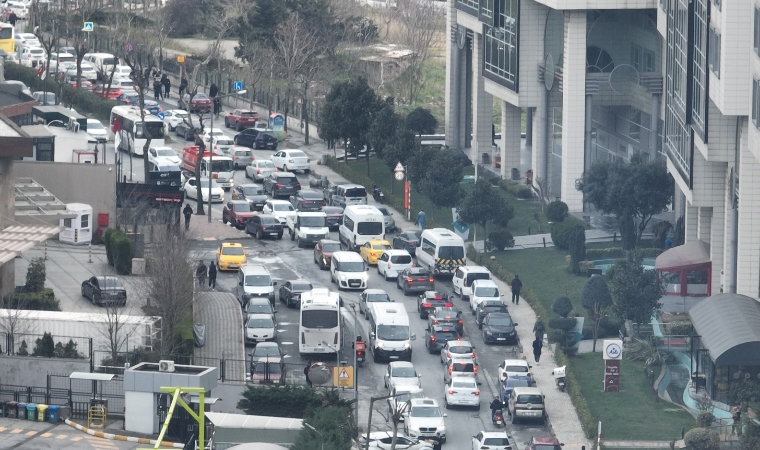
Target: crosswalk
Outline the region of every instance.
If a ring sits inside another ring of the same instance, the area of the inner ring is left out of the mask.
[[[71,445],[71,443],[79,443],[84,445],[75,448],[91,448],[97,450],[117,450],[120,448],[111,440],[83,434],[74,430],[70,432],[62,432],[62,430],[68,431],[68,427],[61,426],[53,427],[53,429],[46,428],[39,430],[35,430],[24,427],[14,426],[0,426],[0,441],[4,441],[13,439],[13,442],[27,441],[33,439],[41,439],[47,441],[49,446],[55,442],[59,442],[63,445]],[[62,444],[67,441],[70,444]]]

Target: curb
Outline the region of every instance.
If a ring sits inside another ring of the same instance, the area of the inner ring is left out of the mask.
[[[154,445],[159,441],[146,438],[141,438],[130,436],[119,435],[92,430],[76,423],[66,418],[65,423],[70,426],[78,430],[93,436],[108,439],[122,441],[139,443],[144,444]],[[161,441],[160,446],[175,448],[184,448],[184,444],[177,443],[166,441]]]

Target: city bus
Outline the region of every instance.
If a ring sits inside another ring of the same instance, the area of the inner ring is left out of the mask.
[[[11,55],[15,53],[14,28],[11,24],[5,23],[0,22],[0,50],[4,51],[6,55]]]
[[[314,354],[336,354],[341,346],[341,337],[340,302],[339,295],[324,288],[318,288],[301,294],[301,306],[299,324],[299,353],[303,355]]]
[[[144,130],[146,128],[151,138],[151,146],[156,147],[164,145],[164,124],[159,118],[146,112],[144,125],[141,117],[139,107],[135,106],[117,106],[112,108],[110,119],[110,125],[114,135],[114,141],[117,149],[132,153],[139,156],[143,155],[145,145],[148,139]]]

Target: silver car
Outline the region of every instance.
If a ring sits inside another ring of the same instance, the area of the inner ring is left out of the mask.
[[[232,158],[235,170],[236,170],[242,167],[246,167],[246,172],[248,166],[254,161],[252,151],[248,148],[240,146],[232,146],[228,152],[230,157]]]
[[[391,232],[395,231],[396,227],[395,221],[393,218],[391,213],[386,206],[378,205],[376,203],[375,207],[383,214],[385,227],[386,232]]]
[[[271,160],[262,159],[252,161],[246,168],[246,177],[252,179],[257,182],[261,182],[276,170],[274,164]]]

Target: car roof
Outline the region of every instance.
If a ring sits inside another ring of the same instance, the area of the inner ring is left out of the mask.
[[[407,385],[399,385],[394,388],[396,393],[405,393],[409,392],[413,393],[422,392],[423,390],[422,388],[414,384],[409,384]]]
[[[273,174],[277,177],[295,177],[295,174],[291,172],[274,172]]]
[[[256,163],[271,163],[273,162],[269,159],[257,159],[253,162]]]
[[[230,200],[230,203],[235,204],[248,204],[250,203],[246,200]]]
[[[381,289],[367,289],[363,291],[363,292],[367,294],[387,294],[386,291],[385,291]]]
[[[560,443],[558,439],[553,437],[533,437],[532,440],[537,444],[559,445],[560,445]]]
[[[438,324],[439,325],[433,325],[431,328],[431,332],[450,332],[457,333],[456,329],[450,326],[446,325],[442,325]]]
[[[528,367],[529,365],[528,361],[523,359],[505,359],[503,362],[505,366],[508,365],[522,365]]]
[[[264,319],[273,317],[271,315],[271,314],[249,314],[246,320],[257,319]]]
[[[225,242],[221,244],[221,247],[243,247],[242,244],[238,243],[231,243]],[[248,202],[242,201],[243,202],[247,203]],[[238,202],[240,202],[239,200]]]
[[[411,267],[410,269],[410,273],[415,274],[429,273],[429,271],[427,268],[419,267]]]
[[[290,205],[290,202],[288,201],[283,200],[269,199],[271,200],[267,200],[272,204],[286,204]]]
[[[511,319],[511,315],[509,313],[503,312],[493,312],[495,313],[490,313],[486,316],[489,317],[507,317]]]
[[[95,277],[99,282],[102,281],[117,281],[119,280],[118,277],[112,276],[97,276]]]
[[[246,275],[253,274],[265,274],[269,275],[269,273],[264,266],[260,265],[252,265],[248,264],[241,267],[241,271]]]
[[[516,394],[516,395],[523,394],[530,394],[543,395],[541,390],[539,388],[535,387],[515,387],[512,392]]]
[[[482,266],[461,266],[458,268],[465,272],[480,273],[490,273],[490,272],[486,267]]]
[[[477,286],[484,287],[498,287],[494,280],[474,280],[472,283],[473,285],[477,283]]]
[[[436,400],[429,398],[423,398],[421,399],[412,399],[411,401],[411,405],[414,406],[438,406],[438,404]]]
[[[402,367],[407,367],[414,368],[414,366],[411,362],[403,361],[394,361],[388,364],[393,368]]]
[[[482,431],[481,434],[482,434],[484,438],[510,438],[509,434],[505,431]],[[540,439],[542,438],[537,438]]]
[[[392,256],[393,255],[407,255],[411,256],[408,251],[401,249],[389,249],[391,250],[386,250],[385,254],[386,253]]]
[[[329,239],[324,239],[320,240],[320,243],[325,244],[340,244],[340,242],[335,240]]]
[[[456,341],[449,341],[445,344],[449,345],[449,347],[458,346],[466,346],[473,347],[470,341],[464,340],[458,340]]]
[[[372,239],[368,241],[367,242],[371,244],[380,243],[390,245],[390,242],[384,239]]]

